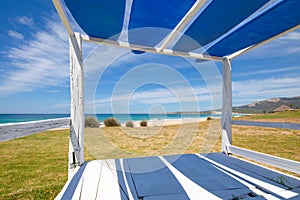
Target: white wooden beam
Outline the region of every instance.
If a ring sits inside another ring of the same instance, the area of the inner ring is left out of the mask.
[[[167,47],[178,35],[178,34],[182,32],[182,31],[187,25],[196,15],[202,7],[205,4],[206,0],[198,0],[192,7],[188,12],[177,25],[168,36],[164,42],[160,47],[160,51],[161,51]]]
[[[227,146],[232,144],[232,127],[231,123],[232,121],[232,87],[231,66],[231,62],[228,58],[224,58],[223,62],[222,71],[223,83],[222,104],[221,128],[222,132],[222,152],[227,154],[230,153],[227,148]]]
[[[52,0],[55,7],[67,31],[70,36],[72,35],[73,37],[74,33],[74,32],[67,17],[67,15],[63,8],[61,1],[62,0]]]
[[[295,161],[282,158],[266,154],[257,152],[242,148],[230,145],[227,148],[229,149],[231,153],[256,161],[266,164],[276,167],[293,172],[299,174],[300,174],[300,162]]]
[[[178,56],[190,58],[200,59],[212,61],[222,61],[223,59],[222,57],[212,56],[203,54],[175,51],[168,49],[163,49],[161,52],[158,48],[140,45],[132,44],[130,44],[126,42],[117,41],[106,39],[92,37],[85,35],[81,35],[83,40],[87,42],[89,42],[110,46],[125,48],[133,50],[136,50],[148,52],[152,53],[161,54],[173,56]]]
[[[69,36],[70,48],[70,79],[71,101],[71,126],[70,135],[69,158],[69,169],[71,170],[75,168],[75,167],[84,163],[84,90],[84,73],[82,55],[82,41],[81,36],[78,32],[73,36]]]
[[[41,132],[47,130],[54,128],[70,125],[70,118],[58,118],[60,119],[55,119],[43,120],[26,122],[14,123],[0,124],[0,142],[18,138],[23,137]]]

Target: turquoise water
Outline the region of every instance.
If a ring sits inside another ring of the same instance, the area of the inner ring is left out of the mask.
[[[218,114],[97,114],[97,117],[100,122],[103,122],[106,118],[113,117],[115,118],[122,123],[126,123],[125,122],[130,120],[135,121],[147,120],[156,119],[158,120],[163,119],[171,119],[192,118],[206,118],[210,116],[214,118],[218,118],[222,116]],[[71,115],[67,114],[0,114],[0,124],[7,123],[25,122],[32,121],[43,120],[47,119],[62,118],[68,117]],[[238,116],[235,113],[234,116]],[[86,115],[89,116],[91,115]]]
[[[70,117],[70,115],[68,114],[0,114],[0,124],[7,123],[25,122],[32,121],[42,120],[58,118],[63,118]]]

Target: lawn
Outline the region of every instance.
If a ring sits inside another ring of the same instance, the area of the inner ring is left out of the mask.
[[[67,180],[68,151],[69,137],[69,130],[60,130],[56,131],[49,131],[5,142],[0,142],[0,151],[1,153],[0,158],[1,162],[0,167],[0,199],[53,199],[62,188]],[[86,158],[91,159],[90,155],[86,152]]]
[[[67,171],[69,136],[69,130],[56,130],[41,133],[22,138],[0,143],[1,158],[0,171],[0,199],[53,199],[61,190],[67,179]],[[160,127],[118,128],[111,127],[107,128],[85,129],[85,160],[125,157],[189,153],[200,153],[220,151],[221,142],[219,126],[220,122],[218,119],[204,122],[189,124]],[[240,126],[233,126],[233,144],[245,148],[266,153],[273,155],[295,160],[300,161],[300,131],[282,129]],[[291,121],[299,117],[298,113],[278,114],[268,114],[268,120],[279,119],[286,122]],[[255,118],[261,120],[260,115],[255,117],[251,116],[243,117],[243,119],[251,119]]]

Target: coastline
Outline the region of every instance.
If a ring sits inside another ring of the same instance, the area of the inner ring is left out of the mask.
[[[202,122],[208,120],[205,118],[183,118],[179,119],[157,119],[147,120],[147,125],[148,127],[165,126],[176,125],[192,123],[197,123]],[[141,120],[139,121],[133,121],[134,125],[134,127],[141,127],[140,124]],[[126,123],[122,123],[121,125],[122,127],[126,127]],[[105,127],[104,125],[100,127]]]

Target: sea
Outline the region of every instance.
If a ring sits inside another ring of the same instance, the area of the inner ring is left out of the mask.
[[[219,114],[185,114],[179,113],[181,114],[95,114],[93,115],[89,114],[85,116],[95,116],[101,122],[102,122],[106,119],[112,117],[116,118],[120,123],[124,123],[129,120],[133,121],[150,120],[160,120],[165,119],[170,120],[175,119],[196,118],[205,118],[210,117],[215,118],[219,118],[222,116]],[[48,119],[63,118],[70,117],[70,115],[68,114],[0,114],[0,124],[9,123],[25,122],[32,121],[44,120]],[[240,116],[244,114],[242,114],[233,114],[233,116]]]

